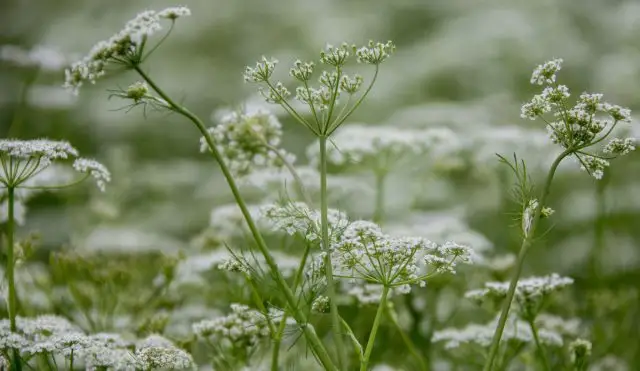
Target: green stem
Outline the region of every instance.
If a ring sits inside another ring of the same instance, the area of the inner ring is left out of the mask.
[[[73,371],[74,363],[74,351],[72,348],[71,351],[69,363],[69,371]]]
[[[572,147],[561,153],[553,162],[547,176],[539,203],[530,226],[528,233],[524,236],[512,278],[508,289],[507,294],[492,341],[488,358],[482,371],[492,371],[493,363],[498,352],[500,342],[507,319],[509,310],[515,294],[517,283],[522,272],[523,264],[528,250],[530,246],[541,215],[542,208],[546,203],[550,190],[554,175],[561,161],[573,152]]]
[[[15,192],[15,188],[11,186],[7,188],[8,196],[8,203],[7,236],[7,258],[6,275],[8,286],[8,308],[10,323],[10,328],[11,332],[17,332],[16,320],[17,312],[17,295],[15,285],[15,279],[14,272],[15,268],[14,245],[14,214]],[[13,353],[12,368],[18,371],[22,369],[20,356],[18,351],[15,349]]]
[[[201,120],[187,109],[177,104],[141,69],[139,65],[132,66],[137,72],[156,92],[162,98],[168,103],[172,110],[186,117],[194,124],[205,139],[211,153],[215,160],[218,164],[241,211],[258,248],[263,256],[279,288],[283,293],[288,304],[292,309],[294,318],[304,329],[304,333],[307,340],[325,369],[333,371],[338,371],[317,334],[313,326],[308,323],[306,316],[298,307],[295,296],[283,277],[265,242],[254,221],[231,173],[215,145],[211,136]]]
[[[268,327],[270,332],[272,336],[274,335],[276,330],[271,319],[270,319],[268,311],[264,305],[259,293],[258,288],[252,278],[247,274],[245,277],[251,288],[253,298],[258,308],[263,314],[265,316]]]
[[[531,318],[526,322],[528,322],[533,335],[537,350],[541,361],[545,370],[550,371],[549,363],[543,346],[539,338],[538,331],[537,327],[533,318]]]
[[[393,309],[389,306],[387,306],[387,311],[388,317],[399,333],[403,341],[420,366],[420,371],[427,371],[428,367],[426,362],[424,358],[420,353],[411,339],[407,335],[402,328],[396,319],[395,313],[393,313]]]
[[[378,329],[382,315],[387,305],[386,303],[389,290],[388,286],[384,286],[381,298],[368,340],[366,348],[362,362],[361,361],[360,371],[367,371],[370,358]]]
[[[321,183],[320,191],[321,203],[321,228],[323,248],[325,254],[325,269],[327,284],[327,292],[330,299],[330,313],[334,330],[334,339],[339,369],[346,369],[346,355],[340,331],[341,326],[337,303],[337,297],[336,293],[331,260],[331,250],[329,233],[328,216],[327,187],[327,160],[326,145],[327,137],[321,136],[319,138],[320,151]]]
[[[278,369],[280,348],[283,336],[284,331],[286,327],[286,322],[289,314],[285,311],[280,322],[276,333],[274,337],[274,342],[272,350],[271,367],[271,371],[277,371]],[[302,279],[302,275],[310,252],[311,245],[307,244],[302,258],[299,265],[294,279],[293,288],[294,292],[296,291],[299,284]]]
[[[380,224],[383,220],[384,216],[385,200],[384,196],[385,190],[385,186],[386,172],[382,171],[377,171],[375,174],[375,190],[376,194],[375,201],[375,207],[374,211],[373,220],[375,223]]]

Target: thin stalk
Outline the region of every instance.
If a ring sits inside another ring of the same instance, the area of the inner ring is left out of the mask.
[[[523,265],[526,255],[531,244],[541,215],[542,208],[546,203],[550,190],[554,175],[561,161],[573,152],[573,147],[561,153],[553,162],[549,171],[542,191],[542,195],[530,226],[528,233],[524,236],[512,278],[507,293],[506,299],[503,305],[498,324],[493,337],[491,345],[488,359],[482,371],[492,371],[493,363],[497,354],[500,342],[506,323],[509,310],[514,297],[517,283],[522,272]]]
[[[74,363],[74,351],[72,348],[71,351],[69,363],[69,371],[73,371]]]
[[[321,228],[323,248],[325,254],[325,269],[328,295],[330,299],[330,313],[334,330],[334,340],[338,362],[338,366],[341,370],[346,368],[346,356],[340,330],[341,326],[337,303],[337,299],[331,261],[328,219],[327,184],[327,161],[326,144],[327,138],[322,135],[319,139],[320,150],[321,184],[320,190],[321,202]]]
[[[229,169],[225,163],[220,153],[214,144],[213,139],[200,119],[184,107],[177,104],[141,69],[139,65],[132,66],[136,71],[173,110],[189,119],[197,128],[203,136],[209,148],[210,152],[218,164],[241,211],[255,241],[257,246],[264,257],[267,264],[279,288],[283,293],[288,304],[293,312],[293,316],[298,323],[304,327],[305,336],[307,340],[325,369],[333,371],[338,371],[328,354],[324,346],[316,333],[314,327],[308,323],[306,316],[298,307],[295,297],[291,289],[281,274],[275,261],[271,255],[267,246],[251,215],[234,179]]]
[[[534,338],[536,346],[540,359],[545,371],[550,371],[549,363],[543,346],[539,339],[538,330],[533,318],[531,318],[526,322],[528,322]]]
[[[17,295],[15,285],[15,279],[14,272],[15,268],[14,245],[14,216],[15,188],[13,187],[7,187],[8,197],[8,205],[7,234],[7,258],[6,275],[8,286],[8,308],[10,323],[10,329],[12,333],[17,331],[16,321],[17,311]],[[20,356],[18,351],[14,349],[13,353],[12,368],[17,371],[22,370]]]
[[[275,334],[276,330],[267,310],[263,303],[258,290],[255,283],[248,274],[244,277],[248,282],[251,288],[253,298],[258,308],[264,315],[266,319],[269,330],[272,335]]]
[[[394,310],[387,305],[387,311],[388,317],[394,326],[395,326],[403,341],[420,366],[419,369],[422,371],[427,371],[428,367],[426,362],[424,358],[420,353],[411,339],[407,335],[402,328],[396,319],[396,317],[392,311]]]
[[[375,207],[374,211],[373,220],[375,223],[380,224],[383,220],[384,216],[385,200],[385,188],[386,172],[382,171],[376,171],[375,176],[375,190],[376,194],[375,199]]]
[[[276,333],[274,337],[274,342],[272,350],[271,367],[271,371],[278,371],[280,348],[283,336],[284,331],[286,327],[286,322],[289,314],[285,311],[280,322]],[[295,292],[302,278],[303,271],[310,252],[311,245],[307,244],[304,253],[297,270],[292,288]]]
[[[378,329],[382,315],[387,305],[386,303],[389,290],[388,286],[384,286],[381,298],[368,340],[366,348],[362,362],[361,361],[360,371],[367,371],[370,358]]]

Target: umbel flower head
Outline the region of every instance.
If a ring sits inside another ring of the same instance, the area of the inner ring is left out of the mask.
[[[231,304],[231,311],[228,315],[210,320],[204,320],[193,325],[193,331],[199,338],[208,339],[216,342],[222,347],[230,347],[234,349],[247,349],[255,346],[261,341],[269,337],[270,333],[264,316],[259,312],[241,304]]]
[[[94,178],[100,190],[104,191],[106,183],[110,181],[110,173],[104,166],[96,161],[78,157],[78,151],[66,141],[55,141],[46,139],[26,140],[2,139],[0,143],[0,162],[3,166],[0,170],[0,182],[3,188],[16,188],[25,187],[24,183],[36,176],[55,163],[59,163],[76,158],[71,167],[78,172],[85,174],[85,178],[90,177]],[[56,188],[56,186],[50,186],[47,188]]]
[[[171,7],[158,12],[149,10],[142,12],[125,24],[124,28],[107,40],[98,42],[85,57],[71,65],[65,72],[65,87],[72,90],[76,94],[85,81],[95,83],[96,79],[104,75],[108,67],[117,65],[129,67],[137,65],[143,61],[149,54],[144,54],[146,44],[149,37],[162,29],[161,20],[165,19],[174,22],[177,18],[191,15],[187,7]],[[157,45],[151,49],[150,53],[156,49]]]
[[[463,346],[474,346],[487,349],[490,345],[497,325],[497,318],[486,324],[470,324],[463,328],[448,328],[434,332],[432,342],[436,343],[443,342],[446,349],[452,349],[459,348]],[[512,346],[517,346],[523,343],[534,343],[534,336],[527,322],[520,320],[513,316],[509,316],[503,335],[502,341]],[[559,347],[563,345],[562,337],[556,332],[545,329],[539,329],[538,334],[539,338],[542,343],[548,346]]]
[[[315,63],[296,60],[288,73],[301,84],[295,88],[295,99],[309,108],[309,113],[312,117],[308,120],[295,110],[289,100],[291,93],[282,82],[270,80],[278,61],[263,56],[260,61],[256,63],[255,67],[246,67],[244,73],[244,81],[260,84],[259,91],[267,102],[281,105],[287,113],[318,136],[330,136],[355,110],[362,102],[372,87],[378,74],[379,65],[391,56],[395,48],[394,44],[390,41],[386,43],[375,43],[371,41],[368,45],[360,48],[344,43],[337,47],[330,45],[320,52],[319,63],[330,69],[319,72],[318,85],[314,87],[311,83],[316,67]],[[364,93],[357,97],[358,93],[361,89],[365,79],[357,74],[351,76],[346,74],[343,69],[353,55],[358,62],[375,66],[375,73]],[[341,97],[344,93],[347,97],[345,103]]]
[[[273,114],[264,110],[258,110],[251,113],[233,112],[228,114],[221,119],[219,124],[208,129],[217,147],[231,171],[236,175],[241,177],[249,174],[253,171],[266,168],[282,168],[287,163],[292,164],[295,160],[295,156],[278,147],[282,136],[281,124]],[[204,138],[201,138],[201,152],[207,152],[209,147]]]
[[[535,318],[544,300],[553,294],[573,284],[573,279],[553,273],[547,276],[526,278],[518,281],[515,294],[516,301],[519,305],[521,316]],[[507,296],[509,282],[486,282],[483,289],[468,291],[464,296],[468,298],[480,303],[488,299],[500,302]]]
[[[535,120],[539,118],[545,122],[551,140],[573,155],[580,164],[581,168],[597,179],[601,179],[610,160],[635,150],[635,138],[611,138],[607,144],[599,152],[587,151],[606,141],[619,122],[631,122],[631,113],[629,109],[608,103],[603,100],[603,94],[595,93],[582,93],[573,106],[569,103],[570,92],[568,87],[556,83],[556,73],[561,70],[563,59],[555,59],[535,68],[531,78],[531,83],[545,86],[541,94],[535,95],[530,102],[525,103],[521,109],[521,117],[526,119]]]
[[[339,241],[332,246],[331,253],[331,261],[335,267],[334,271],[338,277],[347,278],[380,284],[389,287],[401,287],[409,292],[411,284],[425,285],[427,279],[437,274],[444,273],[455,273],[455,267],[458,262],[470,262],[470,252],[469,247],[450,242],[439,245],[420,237],[396,237],[385,234],[377,224],[367,221],[354,221],[344,231]]]

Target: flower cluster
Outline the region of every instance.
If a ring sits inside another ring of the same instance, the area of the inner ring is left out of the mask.
[[[321,214],[319,210],[310,208],[307,204],[300,202],[290,202],[282,205],[274,204],[267,205],[261,208],[261,215],[272,227],[273,231],[281,231],[291,235],[297,234],[303,237],[308,241],[321,241]],[[338,240],[349,223],[347,215],[339,210],[333,209],[329,209],[327,214],[330,240],[334,242]]]
[[[446,349],[458,348],[464,345],[473,345],[485,348],[490,346],[497,324],[497,318],[486,324],[471,324],[461,329],[455,328],[449,328],[434,332],[432,339],[433,343],[443,342]],[[501,341],[516,345],[524,343],[533,343],[534,339],[533,334],[528,323],[517,319],[511,316],[507,321]],[[545,329],[541,329],[537,332],[541,342],[548,346],[560,347],[564,344],[561,336],[555,332]]]
[[[368,45],[360,48],[344,43],[337,47],[330,45],[320,52],[320,63],[330,67],[332,71],[321,71],[318,80],[319,86],[313,88],[310,84],[316,65],[312,62],[295,61],[289,72],[292,77],[303,84],[295,88],[295,99],[309,107],[314,120],[308,121],[297,112],[287,100],[291,94],[283,83],[270,81],[278,61],[264,57],[253,67],[246,67],[244,73],[244,81],[262,84],[259,90],[267,102],[279,104],[293,117],[317,135],[330,135],[359,105],[370,89],[371,84],[361,97],[349,107],[353,96],[361,89],[364,79],[359,75],[350,76],[344,73],[343,69],[351,56],[355,55],[358,62],[376,65],[376,74],[378,65],[388,58],[393,52],[395,48],[392,42],[382,43],[375,43],[371,41]],[[338,110],[341,93],[346,93],[348,97],[347,102]]]
[[[534,96],[531,101],[524,104],[521,109],[521,118],[533,120],[540,118],[545,122],[551,140],[570,152],[581,163],[581,168],[597,179],[601,179],[605,168],[609,166],[609,160],[617,156],[627,154],[635,149],[634,138],[614,138],[602,149],[603,155],[586,152],[586,149],[594,146],[607,138],[619,122],[630,122],[631,110],[605,102],[602,94],[582,93],[572,108],[569,103],[570,92],[567,86],[556,84],[556,74],[562,67],[562,59],[555,59],[537,67],[534,71],[531,80],[531,84],[546,85],[542,93]],[[552,112],[552,118],[547,119],[543,116]]]
[[[107,40],[98,42],[84,58],[72,64],[65,72],[66,80],[64,85],[76,94],[85,81],[94,83],[96,79],[104,75],[108,66],[121,64],[132,66],[139,64],[143,59],[143,54],[148,37],[152,36],[162,28],[160,23],[161,19],[176,20],[177,18],[190,15],[189,9],[185,7],[172,7],[158,12],[150,10],[141,13],[126,23],[123,29]]]
[[[359,124],[349,124],[334,135],[332,139],[334,146],[327,147],[328,163],[338,166],[344,166],[354,164],[371,167],[377,171],[388,171],[393,169],[397,162],[408,156],[417,156],[430,151],[438,152],[447,150],[455,146],[457,141],[453,132],[445,128],[435,128],[418,130],[414,129],[402,129],[386,126],[375,126]],[[319,145],[314,143],[307,148],[307,154],[312,164],[317,164],[319,160]]]
[[[573,284],[573,279],[554,273],[550,275],[541,277],[532,277],[519,280],[516,287],[515,297],[520,306],[520,311],[522,316],[535,318],[542,302],[552,294],[561,290],[568,286]],[[474,301],[481,303],[488,299],[500,301],[506,297],[509,286],[509,282],[486,282],[485,288],[468,291],[464,296]]]
[[[0,175],[0,182],[5,187],[19,187],[40,174],[55,162],[70,159],[78,156],[78,151],[66,141],[54,141],[45,139],[29,140],[2,139],[0,143],[0,161],[3,166]],[[96,161],[82,158],[76,158],[73,167],[77,172],[83,173],[94,178],[100,190],[104,191],[106,183],[110,181],[110,173],[104,166]]]
[[[451,242],[443,245],[439,245],[420,237],[394,237],[384,234],[377,224],[367,221],[354,221],[346,228],[340,239],[332,248],[332,260],[336,267],[336,274],[340,277],[358,279],[391,287],[407,287],[412,284],[424,285],[427,279],[436,273],[453,272],[456,264],[461,261],[469,261],[469,248]],[[431,272],[426,272],[427,268],[431,268]]]
[[[287,163],[292,164],[295,160],[295,156],[278,147],[282,136],[282,126],[275,116],[266,111],[259,110],[252,113],[233,112],[223,117],[218,125],[208,129],[218,150],[233,173],[240,177],[248,175],[254,170],[268,168],[282,168]],[[209,151],[209,146],[205,138],[201,138],[201,152]]]
[[[236,347],[240,349],[249,348],[257,345],[260,341],[269,337],[270,333],[264,316],[255,310],[249,308],[248,306],[239,304],[231,304],[231,313],[225,316],[210,320],[206,320],[193,324],[193,332],[200,338],[213,340],[219,342],[221,346]]]

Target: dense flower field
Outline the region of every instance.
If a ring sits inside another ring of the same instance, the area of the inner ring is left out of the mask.
[[[358,13],[342,2],[281,1],[268,8],[253,2],[200,2],[151,10],[127,4],[116,10],[64,2],[50,15],[48,36],[39,43],[27,43],[23,4],[8,4],[7,42],[0,38],[0,81],[9,81],[0,98],[3,136],[0,140],[0,221],[2,228],[0,334],[0,370],[484,370],[634,370],[640,367],[640,286],[640,211],[637,141],[640,126],[633,115],[640,67],[636,34],[640,29],[640,8],[633,1],[579,6],[553,0],[521,5],[499,0],[469,4],[462,1],[352,3]],[[92,25],[86,17],[104,19],[105,28]]]

